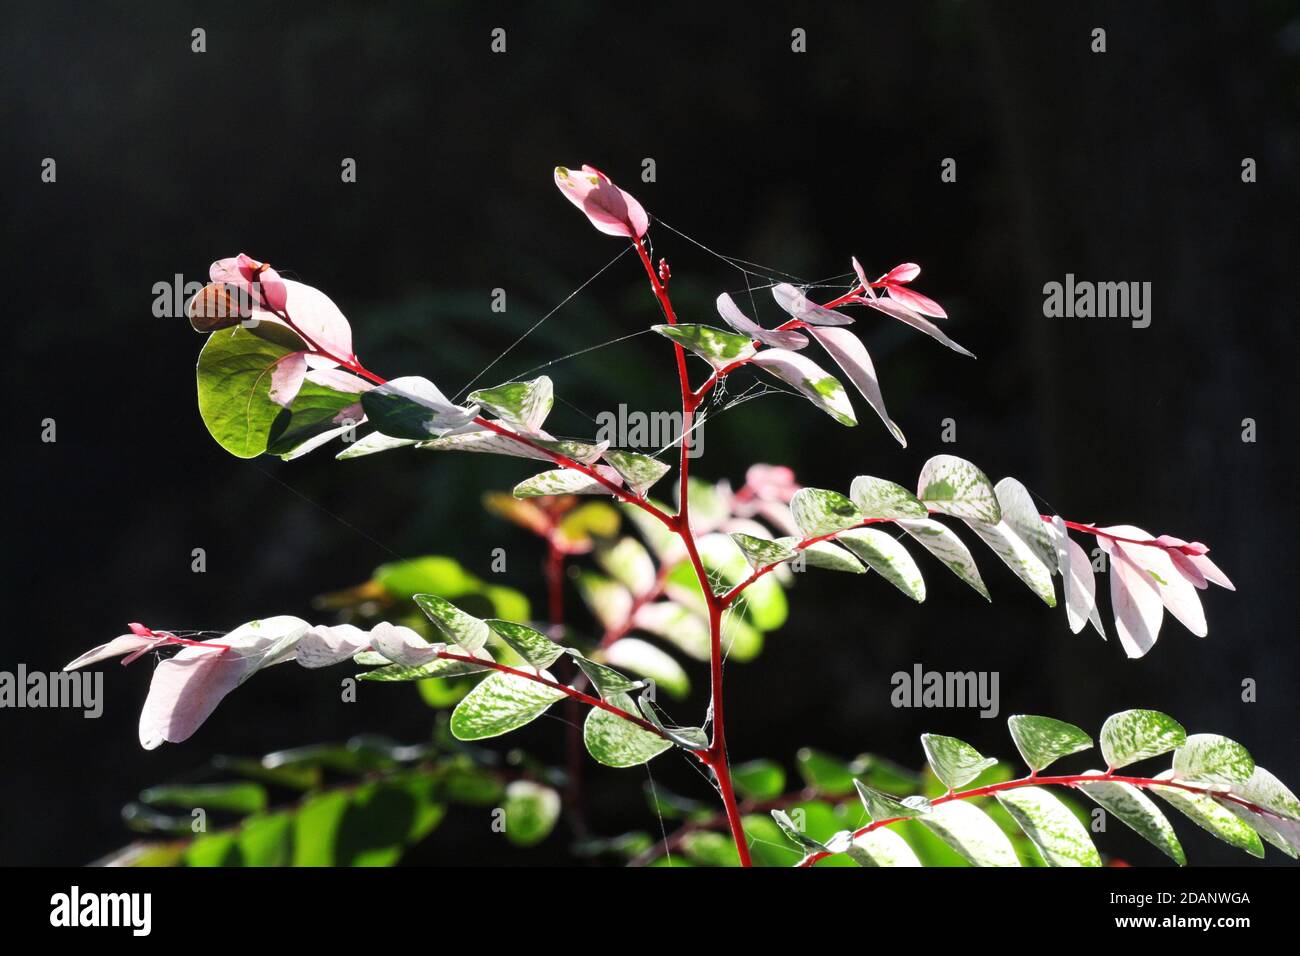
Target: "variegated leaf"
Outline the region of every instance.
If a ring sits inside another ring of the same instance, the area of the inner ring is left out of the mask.
[[[1002,522],[1028,545],[1033,554],[1045,565],[1051,575],[1057,572],[1057,551],[1049,531],[1047,522],[1043,521],[1030,494],[1023,484],[1014,478],[1006,477],[995,485],[995,495],[998,501]]]
[[[924,504],[904,487],[886,480],[869,476],[857,476],[851,484],[850,497],[864,518],[909,519],[926,518],[928,513]]]
[[[466,613],[448,601],[438,596],[427,594],[416,594],[412,599],[446,637],[448,642],[459,645],[472,652],[477,651],[485,644],[490,632],[489,626],[486,622]]]
[[[519,655],[524,661],[534,668],[541,669],[548,667],[564,654],[565,648],[539,631],[519,623],[496,619],[492,619],[485,622],[496,636]]]
[[[474,687],[456,707],[450,720],[450,731],[459,740],[478,740],[502,735],[525,725],[540,716],[554,703],[566,695],[562,691],[520,676],[499,671],[491,674]]]
[[[1086,829],[1058,797],[1042,787],[1025,787],[996,793],[997,799],[1039,850],[1048,865],[1054,867],[1101,867],[1101,859]]]
[[[610,489],[585,473],[568,468],[562,468],[543,472],[521,482],[512,490],[515,498],[522,498],[571,494],[612,494]],[[593,468],[600,475],[618,486],[622,479],[612,467],[598,465]]]
[[[1056,595],[1051,573],[1023,539],[1004,522],[991,525],[967,520],[967,525],[987,544],[1002,561],[1050,607],[1056,606]]]
[[[951,455],[937,455],[928,460],[922,468],[918,481],[917,497],[931,510],[957,517],[995,525],[1002,517],[993,485],[981,470],[969,462]]]
[[[844,549],[829,541],[819,541],[805,547],[798,552],[807,566],[852,573],[866,573],[868,569],[855,557]],[[788,548],[798,543],[798,539],[793,537],[777,538],[777,543]]]
[[[863,516],[851,500],[836,492],[823,489],[804,487],[795,492],[790,502],[790,508],[797,527],[805,537],[818,537],[846,529],[860,522]]]
[[[1137,787],[1127,783],[1109,781],[1079,784],[1078,788],[1107,811],[1147,840],[1181,866],[1186,865],[1186,857],[1172,826],[1153,801]],[[1101,776],[1101,771],[1091,770],[1086,774]]]
[[[925,583],[917,566],[911,556],[899,541],[887,533],[875,528],[857,528],[839,533],[836,540],[910,598],[918,602],[924,601],[926,594]]]
[[[416,439],[393,438],[378,431],[374,431],[353,442],[349,443],[335,456],[337,460],[349,460],[401,447],[411,446],[420,442]]]
[[[1100,749],[1109,769],[1115,770],[1147,758],[1163,754],[1182,746],[1187,738],[1184,728],[1168,715],[1153,710],[1133,709],[1114,714],[1107,718],[1099,734]]]
[[[991,600],[989,593],[980,575],[972,555],[967,547],[951,529],[939,522],[928,519],[898,519],[894,521],[933,555],[945,564],[962,580],[969,584],[987,600]]]
[[[985,812],[967,802],[958,800],[934,806],[932,812],[919,817],[920,822],[972,865],[978,867],[1018,867],[1020,863],[1013,847],[1005,833]]]
[[[847,855],[861,866],[878,867],[919,867],[923,865],[915,853],[901,836],[886,827],[880,827],[855,837],[850,847],[845,851]]]
[[[987,769],[999,763],[995,758],[985,758],[972,746],[956,738],[933,734],[922,734],[921,741],[928,761],[936,776],[949,791],[955,790],[972,781]]]
[[[1254,760],[1244,746],[1226,737],[1213,734],[1195,734],[1187,737],[1183,744],[1173,754],[1173,769],[1178,779],[1190,782],[1221,783],[1232,785],[1243,784],[1250,780],[1255,768]]]
[[[1009,730],[1017,748],[1028,767],[1036,773],[1042,770],[1061,757],[1091,748],[1094,742],[1084,731],[1072,724],[1046,717],[1029,715],[1013,715],[1008,720]]]
[[[501,385],[472,392],[468,397],[470,401],[487,409],[509,424],[528,433],[538,432],[553,406],[554,398],[552,380],[544,375],[530,381],[505,383]]]
[[[750,337],[703,324],[684,324],[668,325],[652,325],[653,330],[705,359],[717,371],[733,363],[747,359],[756,354]]]
[[[797,389],[800,393],[842,425],[853,426],[857,424],[853,409],[842,384],[814,362],[797,353],[781,349],[764,349],[752,359],[752,363]]]
[[[924,796],[916,796],[900,799],[874,789],[855,779],[854,785],[866,811],[872,822],[914,817],[931,811],[931,804]]]
[[[592,707],[584,724],[584,743],[592,757],[604,765],[620,768],[640,765],[671,748],[672,741],[653,733],[626,719],[603,709]],[[628,713],[637,714],[637,708],[631,697],[625,694],[612,694],[606,702]]]
[[[769,565],[794,558],[797,552],[775,541],[762,539],[746,534],[734,532],[730,536],[740,549],[751,566],[756,570]]]
[[[1106,634],[1096,607],[1094,574],[1091,563],[1086,553],[1069,535],[1063,520],[1058,516],[1054,516],[1050,525],[1057,553],[1057,567],[1062,578],[1069,626],[1072,632],[1078,634],[1089,621],[1104,639]]]
[[[1219,839],[1257,858],[1264,858],[1264,849],[1259,834],[1247,823],[1209,796],[1175,787],[1153,785],[1149,789],[1168,803],[1194,823]],[[1157,775],[1156,779],[1167,780],[1174,778],[1174,770],[1169,770]]]
[[[608,450],[604,452],[604,458],[618,473],[638,497],[644,497],[646,491],[668,472],[672,468],[668,463],[645,455],[623,451]]]

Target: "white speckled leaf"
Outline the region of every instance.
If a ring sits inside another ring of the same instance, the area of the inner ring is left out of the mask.
[[[970,550],[951,529],[939,522],[926,518],[922,519],[896,519],[895,523],[953,571],[962,580],[969,584],[987,600],[991,600],[989,593],[980,575]]]
[[[1107,718],[1099,734],[1100,749],[1109,769],[1119,769],[1143,759],[1160,755],[1179,748],[1187,740],[1184,728],[1168,715],[1153,710],[1133,709],[1114,714]]]
[[[928,513],[924,504],[907,489],[893,482],[869,476],[857,476],[851,484],[850,497],[864,518],[887,518],[891,519],[908,518],[926,518]]]
[[[733,363],[754,356],[755,350],[750,337],[710,326],[700,324],[652,325],[653,330],[668,338],[704,359],[715,369],[720,369]]]
[[[1233,785],[1244,784],[1250,780],[1255,768],[1254,760],[1244,746],[1226,737],[1213,734],[1196,734],[1187,737],[1184,743],[1175,752],[1173,758],[1173,769],[1178,779],[1190,782],[1223,783]]]
[[[1107,811],[1155,846],[1181,866],[1186,865],[1186,857],[1172,826],[1153,801],[1138,788],[1130,784],[1118,782],[1081,783],[1078,788]],[[1086,774],[1101,776],[1101,771],[1091,770]]]
[[[937,778],[950,790],[955,790],[972,781],[987,769],[999,763],[996,759],[983,757],[975,748],[957,738],[932,734],[922,734],[921,741],[928,761]]]
[[[1149,789],[1164,800],[1194,823],[1219,839],[1257,858],[1264,858],[1264,849],[1259,834],[1247,823],[1207,795],[1194,793],[1174,787],[1152,785]],[[1174,772],[1169,770],[1157,775],[1157,779],[1172,779]]]
[[[919,569],[910,555],[899,541],[887,533],[875,528],[857,528],[840,533],[835,540],[841,544],[910,598],[918,602],[925,601],[926,588]]]
[[[468,397],[469,401],[489,410],[511,425],[531,434],[539,430],[553,406],[553,383],[548,376],[544,375],[530,381],[505,383],[501,385],[472,392]]]
[[[489,635],[489,627],[487,623],[463,611],[448,601],[438,596],[427,594],[416,594],[412,599],[446,637],[449,643],[457,644],[473,653],[483,647]]]
[[[806,566],[852,573],[866,573],[868,569],[855,557],[844,549],[829,541],[820,541],[806,547],[800,551]],[[777,538],[777,543],[787,547],[793,547],[799,540],[793,537]]]
[[[853,426],[857,424],[856,417],[843,385],[834,377],[809,359],[797,353],[781,349],[764,349],[752,359],[752,363],[797,389],[800,393],[842,425]]]
[[[1086,829],[1058,797],[1042,787],[1025,787],[997,793],[997,799],[1036,846],[1050,867],[1101,867],[1101,859]]]
[[[918,818],[923,824],[972,865],[978,867],[1018,867],[1020,863],[1013,847],[1005,833],[986,813],[966,801],[953,801],[933,807],[933,811]]]
[[[584,743],[591,756],[604,765],[622,768],[643,764],[672,747],[672,742],[606,710],[593,707],[584,723]],[[638,713],[633,699],[625,694],[614,694],[607,702],[629,713]]]
[[[495,634],[531,666],[540,669],[548,667],[564,654],[565,648],[542,633],[528,626],[514,622],[496,619],[492,619],[485,622]]]
[[[791,513],[800,532],[806,537],[818,537],[848,528],[860,522],[863,516],[850,499],[836,492],[823,489],[804,487],[795,492],[790,502]]]
[[[757,569],[795,557],[797,552],[775,541],[767,540],[737,532],[730,535],[742,552],[752,568]]]
[[[595,494],[612,495],[610,489],[586,474],[569,468],[562,468],[539,473],[515,486],[513,493],[516,498],[521,498],[570,494]],[[610,467],[597,465],[594,469],[605,478],[618,486],[621,480],[616,470]]]
[[[668,472],[672,468],[668,463],[645,455],[623,451],[607,450],[603,457],[622,477],[637,496],[644,497],[646,491]]]
[[[351,443],[346,443],[344,449],[335,455],[336,460],[348,460],[386,451],[391,449],[419,444],[419,440],[413,439],[392,438],[378,431],[374,431]]]
[[[1233,792],[1256,805],[1293,820],[1300,821],[1300,799],[1275,776],[1256,764],[1254,771],[1246,782],[1233,786]]]
[[[1057,759],[1093,747],[1093,741],[1083,730],[1074,725],[1047,717],[1028,715],[1013,715],[1008,720],[1009,729],[1018,750],[1028,767],[1035,772],[1043,770]]]
[[[539,717],[554,703],[565,696],[564,692],[523,677],[498,671],[491,674],[476,685],[454,710],[450,722],[450,731],[459,740],[476,740],[499,736],[523,726]]]
[[[917,497],[931,510],[957,517],[995,525],[1001,518],[1000,507],[992,484],[984,473],[972,463],[952,455],[937,455],[928,460],[922,468],[918,481]]]
[[[856,837],[846,852],[848,856],[861,866],[880,867],[919,867],[923,864],[901,836],[886,827],[881,827]]]
[[[855,779],[854,784],[859,796],[868,815],[873,822],[918,816],[931,810],[930,802],[922,796],[909,797],[902,800],[874,789]]]
[[[1049,570],[1026,543],[1004,522],[990,525],[974,521],[966,521],[967,525],[987,544],[1002,561],[1050,607],[1056,606],[1055,586]]]

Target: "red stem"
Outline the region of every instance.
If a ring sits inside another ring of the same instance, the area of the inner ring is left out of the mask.
[[[1056,785],[1074,787],[1080,784],[1103,782],[1125,783],[1143,789],[1151,787],[1168,787],[1227,800],[1242,806],[1256,813],[1277,817],[1269,811],[1233,794],[1223,793],[1207,788],[1176,781],[1142,777],[1123,776],[1109,772],[1103,775],[1085,775],[1039,776],[1034,774],[1018,779],[957,792],[950,792],[931,801],[930,806],[936,806],[956,800],[962,800],[991,795],[999,792],[1031,785],[1042,786]],[[875,821],[852,832],[855,838],[878,828],[908,819],[904,816]],[[810,854],[798,863],[796,867],[807,867],[832,854],[823,850]]]
[[[700,397],[691,389],[684,351],[681,345],[673,342],[681,392],[682,426],[679,453],[679,510],[669,526],[682,539],[707,603],[710,628],[710,665],[713,737],[709,748],[702,752],[702,759],[713,770],[740,862],[745,868],[752,865],[731,778],[726,745],[722,666],[721,617],[724,607],[714,594],[697,548],[689,517],[689,462],[687,437],[693,428],[694,414],[700,403]],[[652,264],[643,242],[638,236],[633,242],[667,322],[670,326],[677,324],[677,318],[666,288]]]

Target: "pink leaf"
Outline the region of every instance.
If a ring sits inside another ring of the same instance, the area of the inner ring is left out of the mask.
[[[972,353],[947,336],[938,326],[893,299],[883,298],[870,298],[858,297],[855,301],[895,318],[923,332],[951,349],[969,357],[976,357]]]
[[[1110,556],[1110,585],[1112,606],[1117,630],[1121,644],[1129,658],[1141,658],[1155,645],[1163,617],[1164,609],[1154,581],[1127,557],[1126,553],[1109,538],[1098,537],[1099,544]]]
[[[108,659],[124,655],[137,655],[146,652],[155,646],[165,642],[165,637],[142,635],[136,632],[119,636],[86,652],[65,666],[63,671],[72,671]]]
[[[810,332],[831,356],[875,411],[899,443],[906,448],[906,439],[901,430],[888,415],[871,358],[862,342],[850,332],[841,328],[810,328]]]
[[[439,652],[445,648],[445,644],[430,644],[411,628],[380,622],[371,631],[369,637],[371,647],[382,656],[395,663],[410,667],[417,667],[437,658]]]
[[[1193,582],[1177,570],[1170,554],[1164,548],[1134,544],[1121,544],[1116,542],[1115,547],[1121,550],[1155,585],[1160,598],[1166,609],[1190,631],[1197,636],[1204,637],[1208,628],[1202,607]],[[1110,534],[1138,541],[1155,540],[1150,534],[1135,526],[1122,525],[1101,529]]]
[[[616,186],[601,172],[590,166],[584,165],[579,173],[561,166],[555,167],[554,176],[556,184],[567,198],[585,213],[595,228],[604,234],[639,239],[648,230],[648,218],[644,209],[636,199]]]
[[[772,292],[774,298],[781,307],[794,318],[811,325],[826,326],[840,326],[852,324],[855,319],[844,314],[824,307],[809,300],[803,291],[787,283],[782,283],[773,287]]]
[[[888,289],[890,296],[906,307],[922,314],[940,318],[947,318],[947,313],[938,303],[928,297],[909,289],[894,285],[889,285]]]
[[[750,319],[737,307],[729,294],[724,293],[718,296],[716,303],[719,314],[734,330],[768,346],[790,350],[803,349],[808,343],[807,337],[799,332],[791,330],[766,330]]]
[[[295,660],[303,667],[313,669],[329,666],[347,660],[370,645],[370,638],[365,632],[353,625],[344,624],[335,626],[315,626],[308,630],[298,642]]]
[[[903,283],[908,283],[914,280],[921,273],[921,266],[908,262],[894,267],[880,280],[886,284]]]
[[[269,396],[272,401],[286,408],[290,406],[300,389],[307,373],[306,352],[294,352],[277,359],[272,372]]]

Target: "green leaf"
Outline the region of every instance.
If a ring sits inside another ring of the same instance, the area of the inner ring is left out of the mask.
[[[583,571],[575,579],[579,592],[589,609],[603,627],[607,629],[621,626],[631,612],[634,600],[633,595],[620,583],[589,571]]]
[[[797,552],[775,541],[766,540],[738,532],[734,532],[729,535],[740,549],[751,567],[756,570],[795,557]]]
[[[689,751],[701,751],[709,746],[709,736],[701,727],[691,727],[669,726],[664,720],[648,690],[636,702],[645,718],[673,743]]]
[[[437,678],[448,678],[470,675],[491,669],[489,664],[479,665],[453,659],[439,658],[417,666],[409,666],[390,663],[356,675],[359,680],[386,682],[420,681]],[[485,652],[480,651],[477,656],[485,656]]]
[[[1138,788],[1130,784],[1118,782],[1079,783],[1078,788],[1107,811],[1155,846],[1181,866],[1186,865],[1186,857],[1172,826],[1153,801]],[[1091,770],[1087,774],[1101,776],[1101,771]]]
[[[259,813],[267,808],[268,802],[266,790],[259,784],[251,782],[236,783],[168,785],[149,788],[140,794],[141,801],[152,806],[163,807],[177,807],[189,810],[201,808],[207,811],[221,811],[242,814]]]
[[[917,817],[918,821],[964,858],[970,864],[977,867],[1015,867],[1020,865],[1016,852],[1007,836],[987,814],[968,802],[957,800],[934,806],[931,812]]]
[[[1187,740],[1184,728],[1169,716],[1156,711],[1135,709],[1114,714],[1105,721],[1100,733],[1100,747],[1108,768],[1114,770],[1147,758],[1160,755],[1180,747]]]
[[[776,809],[771,811],[771,815],[782,831],[790,840],[807,852],[828,852],[827,845],[806,835],[794,822],[785,810]]]
[[[911,518],[925,519],[928,513],[924,504],[904,487],[889,481],[869,476],[858,476],[852,481],[850,497],[864,518],[886,518],[890,519]]]
[[[999,762],[993,758],[985,758],[970,745],[956,738],[932,734],[923,734],[921,739],[928,761],[936,776],[948,790],[956,790],[978,777],[983,772]]]
[[[931,510],[961,518],[995,524],[1001,519],[1001,512],[993,485],[981,470],[969,462],[951,455],[938,455],[928,460],[923,467],[918,480],[917,497]]]
[[[621,520],[619,509],[610,504],[600,501],[591,501],[583,504],[566,513],[560,520],[557,530],[565,542],[575,546],[592,546],[596,539],[605,539],[614,537],[619,531]],[[656,519],[646,515],[656,526],[661,527]],[[626,505],[641,513],[640,509],[630,505]]]
[[[1238,784],[1248,782],[1255,769],[1254,760],[1244,746],[1228,738],[1212,734],[1197,734],[1189,736],[1175,752],[1173,758],[1173,768],[1177,778],[1191,782]]]
[[[545,839],[553,830],[560,814],[561,804],[559,794],[552,788],[526,780],[516,780],[507,785],[505,792],[504,811],[505,833],[508,840],[518,846],[533,846]]]
[[[554,703],[566,695],[562,691],[523,677],[499,671],[491,674],[477,685],[457,706],[450,719],[450,731],[459,740],[475,740],[499,736],[523,726],[540,716]]]
[[[616,668],[622,668],[650,679],[673,696],[680,698],[689,693],[690,682],[685,670],[674,658],[659,648],[643,640],[627,637],[616,641],[604,650],[604,660]]]
[[[565,648],[537,630],[522,624],[495,619],[485,622],[494,633],[532,667],[543,670],[565,653]]]
[[[752,860],[757,866],[779,868],[788,868],[799,862],[802,854],[793,848],[785,841],[782,830],[768,814],[749,814],[742,817],[742,827],[749,843]]]
[[[593,707],[587,717],[584,726],[584,744],[593,758],[603,765],[619,768],[641,765],[672,747],[672,742],[604,709]],[[633,699],[625,694],[612,694],[606,702],[630,714],[638,713]]]
[[[715,369],[720,369],[734,362],[755,355],[755,350],[749,337],[702,324],[677,324],[673,325],[654,325],[652,329],[703,358]]]
[[[1192,792],[1176,787],[1153,785],[1149,789],[1197,825],[1221,840],[1257,858],[1264,858],[1264,849],[1259,835],[1251,826],[1207,795]],[[1174,771],[1170,770],[1158,775],[1157,779],[1171,779]]]
[[[929,800],[921,796],[908,797],[902,800],[875,789],[855,779],[854,784],[863,805],[872,821],[876,822],[898,818],[912,818],[931,811],[931,805]]]
[[[887,533],[875,528],[859,528],[842,532],[835,538],[838,542],[914,601],[921,602],[925,600],[926,588],[919,569],[910,555],[899,541]]]
[[[669,463],[644,455],[626,451],[608,450],[603,453],[604,460],[614,468],[638,497],[644,497],[647,490],[672,469]]]
[[[211,435],[227,451],[239,458],[254,458],[266,451],[272,427],[283,408],[269,398],[271,379],[278,362],[303,346],[300,341],[296,349],[254,334],[241,326],[215,331],[208,338],[200,354],[197,367],[198,404],[201,416]]]
[[[1023,715],[1013,715],[1008,720],[1009,729],[1018,750],[1031,771],[1039,772],[1061,757],[1093,747],[1093,740],[1077,726],[1047,717]]]
[[[595,688],[603,699],[609,700],[613,697],[627,694],[632,691],[638,690],[646,686],[644,681],[631,679],[611,668],[587,658],[572,648],[566,649],[575,662]],[[629,712],[636,713],[635,706]]]
[[[835,796],[853,792],[855,782],[850,768],[846,763],[830,755],[808,748],[801,748],[796,755],[799,770],[808,787],[824,795]]]
[[[694,863],[701,866],[720,867],[740,867],[740,861],[735,845],[730,836],[710,831],[693,831],[685,834],[682,839],[681,848],[683,853]]]
[[[282,408],[273,422],[267,438],[267,452],[290,461],[314,449],[329,436],[347,426],[334,421],[344,410],[359,403],[360,397],[357,393],[339,391],[313,382],[309,379],[303,381],[289,408]],[[350,414],[348,423],[354,426],[360,422],[362,413],[359,409]]]
[[[846,529],[860,522],[863,516],[850,499],[836,492],[823,489],[805,487],[796,491],[790,502],[790,509],[796,525],[805,538],[822,536]]]
[[[1101,859],[1087,831],[1070,810],[1052,793],[1040,787],[1030,786],[996,793],[998,802],[1010,813],[1020,827],[1040,851],[1048,865],[1054,867],[1101,867]]]
[[[929,519],[899,519],[894,522],[953,571],[962,580],[969,584],[987,600],[991,599],[970,551],[955,533],[942,523]]]
[[[785,772],[781,766],[773,761],[760,759],[738,764],[731,768],[733,783],[742,796],[754,800],[764,800],[776,798],[784,793],[786,778]]]
[[[861,866],[878,867],[921,867],[921,862],[915,853],[901,836],[887,827],[881,827],[855,837],[846,854]]]
[[[447,642],[459,646],[472,654],[482,648],[486,642],[490,632],[489,626],[486,622],[466,613],[445,599],[432,594],[417,594],[413,596],[414,602],[429,618],[446,638]]]
[[[596,553],[596,561],[600,568],[628,589],[635,596],[645,595],[655,587],[657,573],[655,564],[646,548],[636,538],[624,537],[613,544],[599,548]]]
[[[512,426],[531,433],[540,429],[553,405],[553,384],[550,378],[544,375],[530,381],[506,383],[495,387],[477,390],[469,394],[468,400],[487,409]]]

